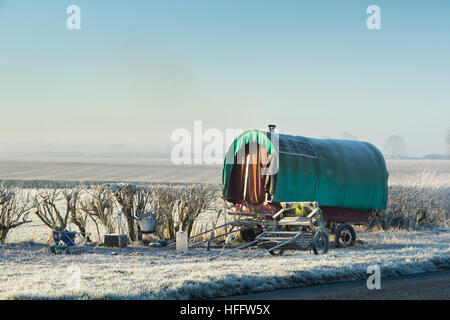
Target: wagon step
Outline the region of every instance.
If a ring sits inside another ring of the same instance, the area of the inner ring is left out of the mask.
[[[308,226],[311,224],[311,220],[307,217],[285,217],[281,219],[278,222],[279,225],[283,225],[300,226],[304,225]]]
[[[259,236],[258,239],[261,241],[268,241],[266,240],[275,241],[291,241],[303,235],[302,232],[286,231],[267,231]],[[312,238],[312,236],[310,236],[306,235],[306,237]]]

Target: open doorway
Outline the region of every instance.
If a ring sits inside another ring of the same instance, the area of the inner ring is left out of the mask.
[[[250,142],[238,150],[235,161],[236,161],[231,172],[230,199],[229,200],[234,203],[238,203],[244,200],[246,203],[253,205],[259,205],[271,199],[271,192],[275,177],[267,173],[267,170],[273,160],[271,155],[268,153],[266,148],[255,142]]]

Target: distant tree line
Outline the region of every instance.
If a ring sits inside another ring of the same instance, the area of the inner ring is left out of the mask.
[[[403,158],[407,157],[406,148],[406,144],[403,138],[398,135],[392,135],[386,139],[383,150],[385,154],[386,155],[391,158]]]

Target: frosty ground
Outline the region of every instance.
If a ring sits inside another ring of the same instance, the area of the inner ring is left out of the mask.
[[[219,253],[219,249],[208,251],[204,249],[195,249],[183,254],[178,254],[171,248],[130,247],[121,250],[98,247],[78,255],[53,255],[48,252],[47,246],[40,244],[12,243],[0,248],[0,298],[5,299],[144,299],[205,299],[333,282],[363,279],[367,278],[367,267],[371,265],[380,265],[382,277],[450,269],[450,228],[426,231],[359,232],[359,239],[363,242],[352,248],[331,249],[327,255],[315,255],[308,252],[287,252],[281,257],[264,256],[253,260],[248,260],[258,249],[245,250],[210,262],[209,258]],[[74,270],[79,272],[79,281],[74,287]]]

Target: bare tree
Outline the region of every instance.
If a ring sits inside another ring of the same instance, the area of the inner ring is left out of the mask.
[[[187,232],[190,236],[194,222],[203,211],[211,207],[212,204],[215,197],[215,189],[214,191],[210,185],[192,185],[183,189],[180,195],[180,198],[177,202],[176,209],[177,219],[174,228],[174,232],[181,230]]]
[[[64,200],[64,199],[61,195],[62,193],[60,189],[43,189],[38,192],[35,198],[36,209],[35,213],[43,223],[53,230],[62,231],[66,229],[71,210],[70,208],[70,204],[65,206],[62,210],[57,207],[57,201]]]
[[[81,234],[87,242],[92,242],[87,232],[87,223],[88,213],[82,210],[79,210],[78,206],[82,189],[80,188],[74,188],[72,189],[66,189],[62,191],[63,196],[64,196],[67,209],[70,213],[70,221],[77,226]]]
[[[152,190],[151,186],[147,185],[148,186],[142,186],[137,188],[136,193],[134,200],[134,207],[137,213],[141,212],[147,209],[151,203],[152,194]]]
[[[32,199],[29,192],[13,187],[6,187],[0,186],[0,242],[4,242],[10,230],[23,224],[31,222],[28,218],[29,212],[33,207]]]
[[[195,221],[202,212],[213,205],[213,203],[216,198],[216,191],[212,186],[208,185],[174,186],[164,186],[160,185],[153,188],[152,193],[152,206],[156,214],[157,220],[160,227],[159,232],[159,237],[167,237],[171,239],[175,239],[176,232],[180,230],[185,231],[190,235]]]
[[[35,201],[36,209],[35,213],[43,223],[53,230],[58,231],[64,231],[66,228],[69,222],[71,222],[75,224],[84,238],[89,242],[91,241],[87,233],[87,214],[77,208],[81,192],[81,188],[74,188],[72,189],[44,189],[39,191],[35,197]],[[62,201],[63,204],[58,206],[57,202]]]
[[[136,186],[131,184],[125,184],[123,185],[119,185],[112,188],[113,193],[117,202],[121,208],[122,213],[126,220],[128,228],[128,235],[131,241],[136,241],[138,237],[137,227],[137,223],[135,215],[134,204],[135,196],[137,192]]]
[[[383,150],[385,154],[386,154],[393,158],[403,158],[407,155],[405,147],[405,142],[403,138],[397,135],[393,135],[393,136],[388,137],[385,142]]]
[[[96,226],[97,233],[100,240],[100,232],[98,226],[98,222],[104,227],[107,233],[111,234],[115,232],[113,211],[114,205],[113,195],[110,188],[103,186],[98,186],[91,190],[86,190],[87,197],[83,200],[80,200],[80,210],[90,217]]]
[[[164,185],[158,185],[153,187],[152,192],[152,196],[151,205],[155,213],[158,224],[158,236],[161,238],[175,239],[174,224],[174,219],[173,212],[178,198],[177,187],[173,187]]]

